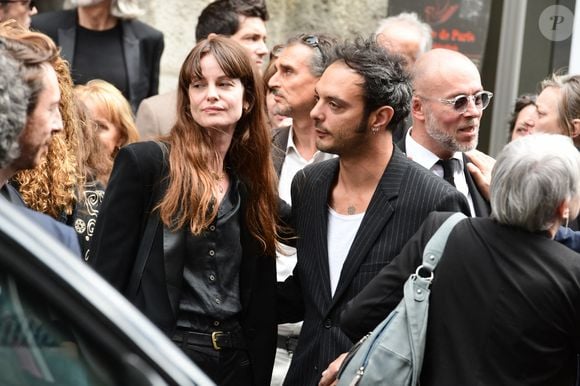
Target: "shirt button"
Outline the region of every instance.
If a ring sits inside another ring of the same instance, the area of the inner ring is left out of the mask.
[[[216,321],[213,322],[213,325],[216,327],[220,325],[220,322],[216,320]]]
[[[215,275],[211,274],[209,276],[209,280],[211,281],[215,281]]]
[[[215,251],[214,250],[210,250],[209,253],[210,256],[214,256],[215,255]]]
[[[215,301],[217,304],[221,304],[221,299],[217,298],[216,297]]]
[[[216,229],[214,225],[212,225],[209,227],[210,231],[215,231],[215,229]]]
[[[332,326],[332,321],[330,319],[326,319],[324,322],[324,326],[326,329],[330,329]]]

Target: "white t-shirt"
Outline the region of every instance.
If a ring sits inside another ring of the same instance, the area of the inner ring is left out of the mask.
[[[327,237],[328,245],[328,257],[331,291],[333,297],[341,275],[342,268],[361,223],[365,213],[361,213],[352,215],[343,215],[338,213],[329,206],[328,229]]]

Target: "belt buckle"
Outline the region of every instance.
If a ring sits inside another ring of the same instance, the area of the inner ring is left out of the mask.
[[[214,350],[218,351],[222,349],[221,348],[218,344],[217,339],[219,336],[225,334],[221,331],[214,331],[213,333],[212,331],[211,337],[212,343]]]

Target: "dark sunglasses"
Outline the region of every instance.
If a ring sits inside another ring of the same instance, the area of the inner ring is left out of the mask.
[[[481,111],[488,107],[490,101],[493,96],[493,93],[486,91],[481,91],[473,95],[459,95],[451,99],[437,98],[419,97],[428,100],[436,100],[442,103],[447,104],[452,106],[457,113],[462,114],[466,112],[470,101],[473,101],[477,109]]]
[[[325,55],[323,50],[322,50],[318,36],[314,35],[306,35],[301,38],[302,42],[311,47],[314,48],[318,49],[319,52],[323,59],[325,59]]]
[[[35,1],[33,0],[0,0],[0,3],[20,3],[25,5],[26,6],[31,10],[36,6]]]

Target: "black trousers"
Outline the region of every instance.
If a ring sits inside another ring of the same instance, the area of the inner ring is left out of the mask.
[[[218,351],[213,348],[181,343],[176,343],[189,358],[210,378],[219,386],[254,386],[251,362],[246,350],[239,349],[225,348]]]

